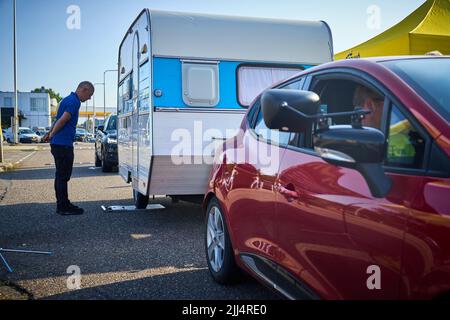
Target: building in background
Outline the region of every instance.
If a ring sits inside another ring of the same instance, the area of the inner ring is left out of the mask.
[[[53,102],[48,93],[19,92],[18,95],[19,121],[19,126],[32,128],[35,127],[47,127],[51,125],[51,116],[52,104],[54,104],[56,100]],[[11,127],[11,118],[14,114],[14,92],[0,92],[0,98],[1,118],[2,128],[7,128]],[[52,107],[56,109],[56,106]]]

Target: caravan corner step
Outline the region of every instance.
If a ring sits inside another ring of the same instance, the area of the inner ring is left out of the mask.
[[[138,211],[157,210],[161,210],[166,208],[162,205],[160,204],[149,204],[146,209],[136,209],[136,207],[132,205],[130,206],[101,206],[102,210],[105,212],[113,212]]]

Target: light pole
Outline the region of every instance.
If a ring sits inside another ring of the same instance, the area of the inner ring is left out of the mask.
[[[4,160],[3,147],[3,136],[1,120],[2,118],[1,106],[0,108],[0,162],[1,164]]]
[[[93,103],[94,119],[94,125],[93,134],[95,134],[95,129],[96,113],[95,97],[95,93],[94,91],[93,99]],[[104,88],[105,88],[105,84],[103,83],[94,83],[94,88],[98,85],[102,85],[103,87]]]
[[[113,69],[104,71],[103,79],[104,81],[103,80],[104,88],[104,121],[105,123],[106,115],[106,73],[111,72],[118,72],[118,70],[111,70]]]
[[[86,116],[85,125],[85,130],[88,131],[88,123],[89,117],[87,113],[88,111],[88,101],[86,101],[85,104],[85,112]]]
[[[13,3],[13,40],[14,62],[14,101],[15,99],[14,108],[13,134],[14,135],[13,139],[14,143],[17,144],[18,142],[18,102],[17,79],[17,57],[16,34],[16,0],[14,0]]]

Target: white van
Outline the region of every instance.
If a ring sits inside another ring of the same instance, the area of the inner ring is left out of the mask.
[[[333,56],[333,46],[330,28],[324,21],[311,22],[154,11],[145,9],[127,31],[119,49],[118,102],[118,150],[120,175],[133,186],[136,207],[143,208],[147,207],[149,195],[165,195],[178,198],[203,195],[211,168],[212,159],[215,145],[234,134],[240,125],[249,105],[258,94],[271,85],[310,67],[331,61]],[[181,161],[173,155],[181,156],[191,161]]]

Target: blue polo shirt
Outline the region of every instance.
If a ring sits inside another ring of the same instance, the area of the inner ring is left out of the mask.
[[[59,107],[56,118],[56,121],[60,119],[65,112],[69,112],[71,114],[71,118],[64,126],[61,130],[57,132],[51,140],[51,144],[55,145],[59,145],[73,147],[73,143],[75,138],[76,128],[78,123],[79,111],[81,104],[81,102],[76,94],[73,91],[70,95],[62,100]]]

